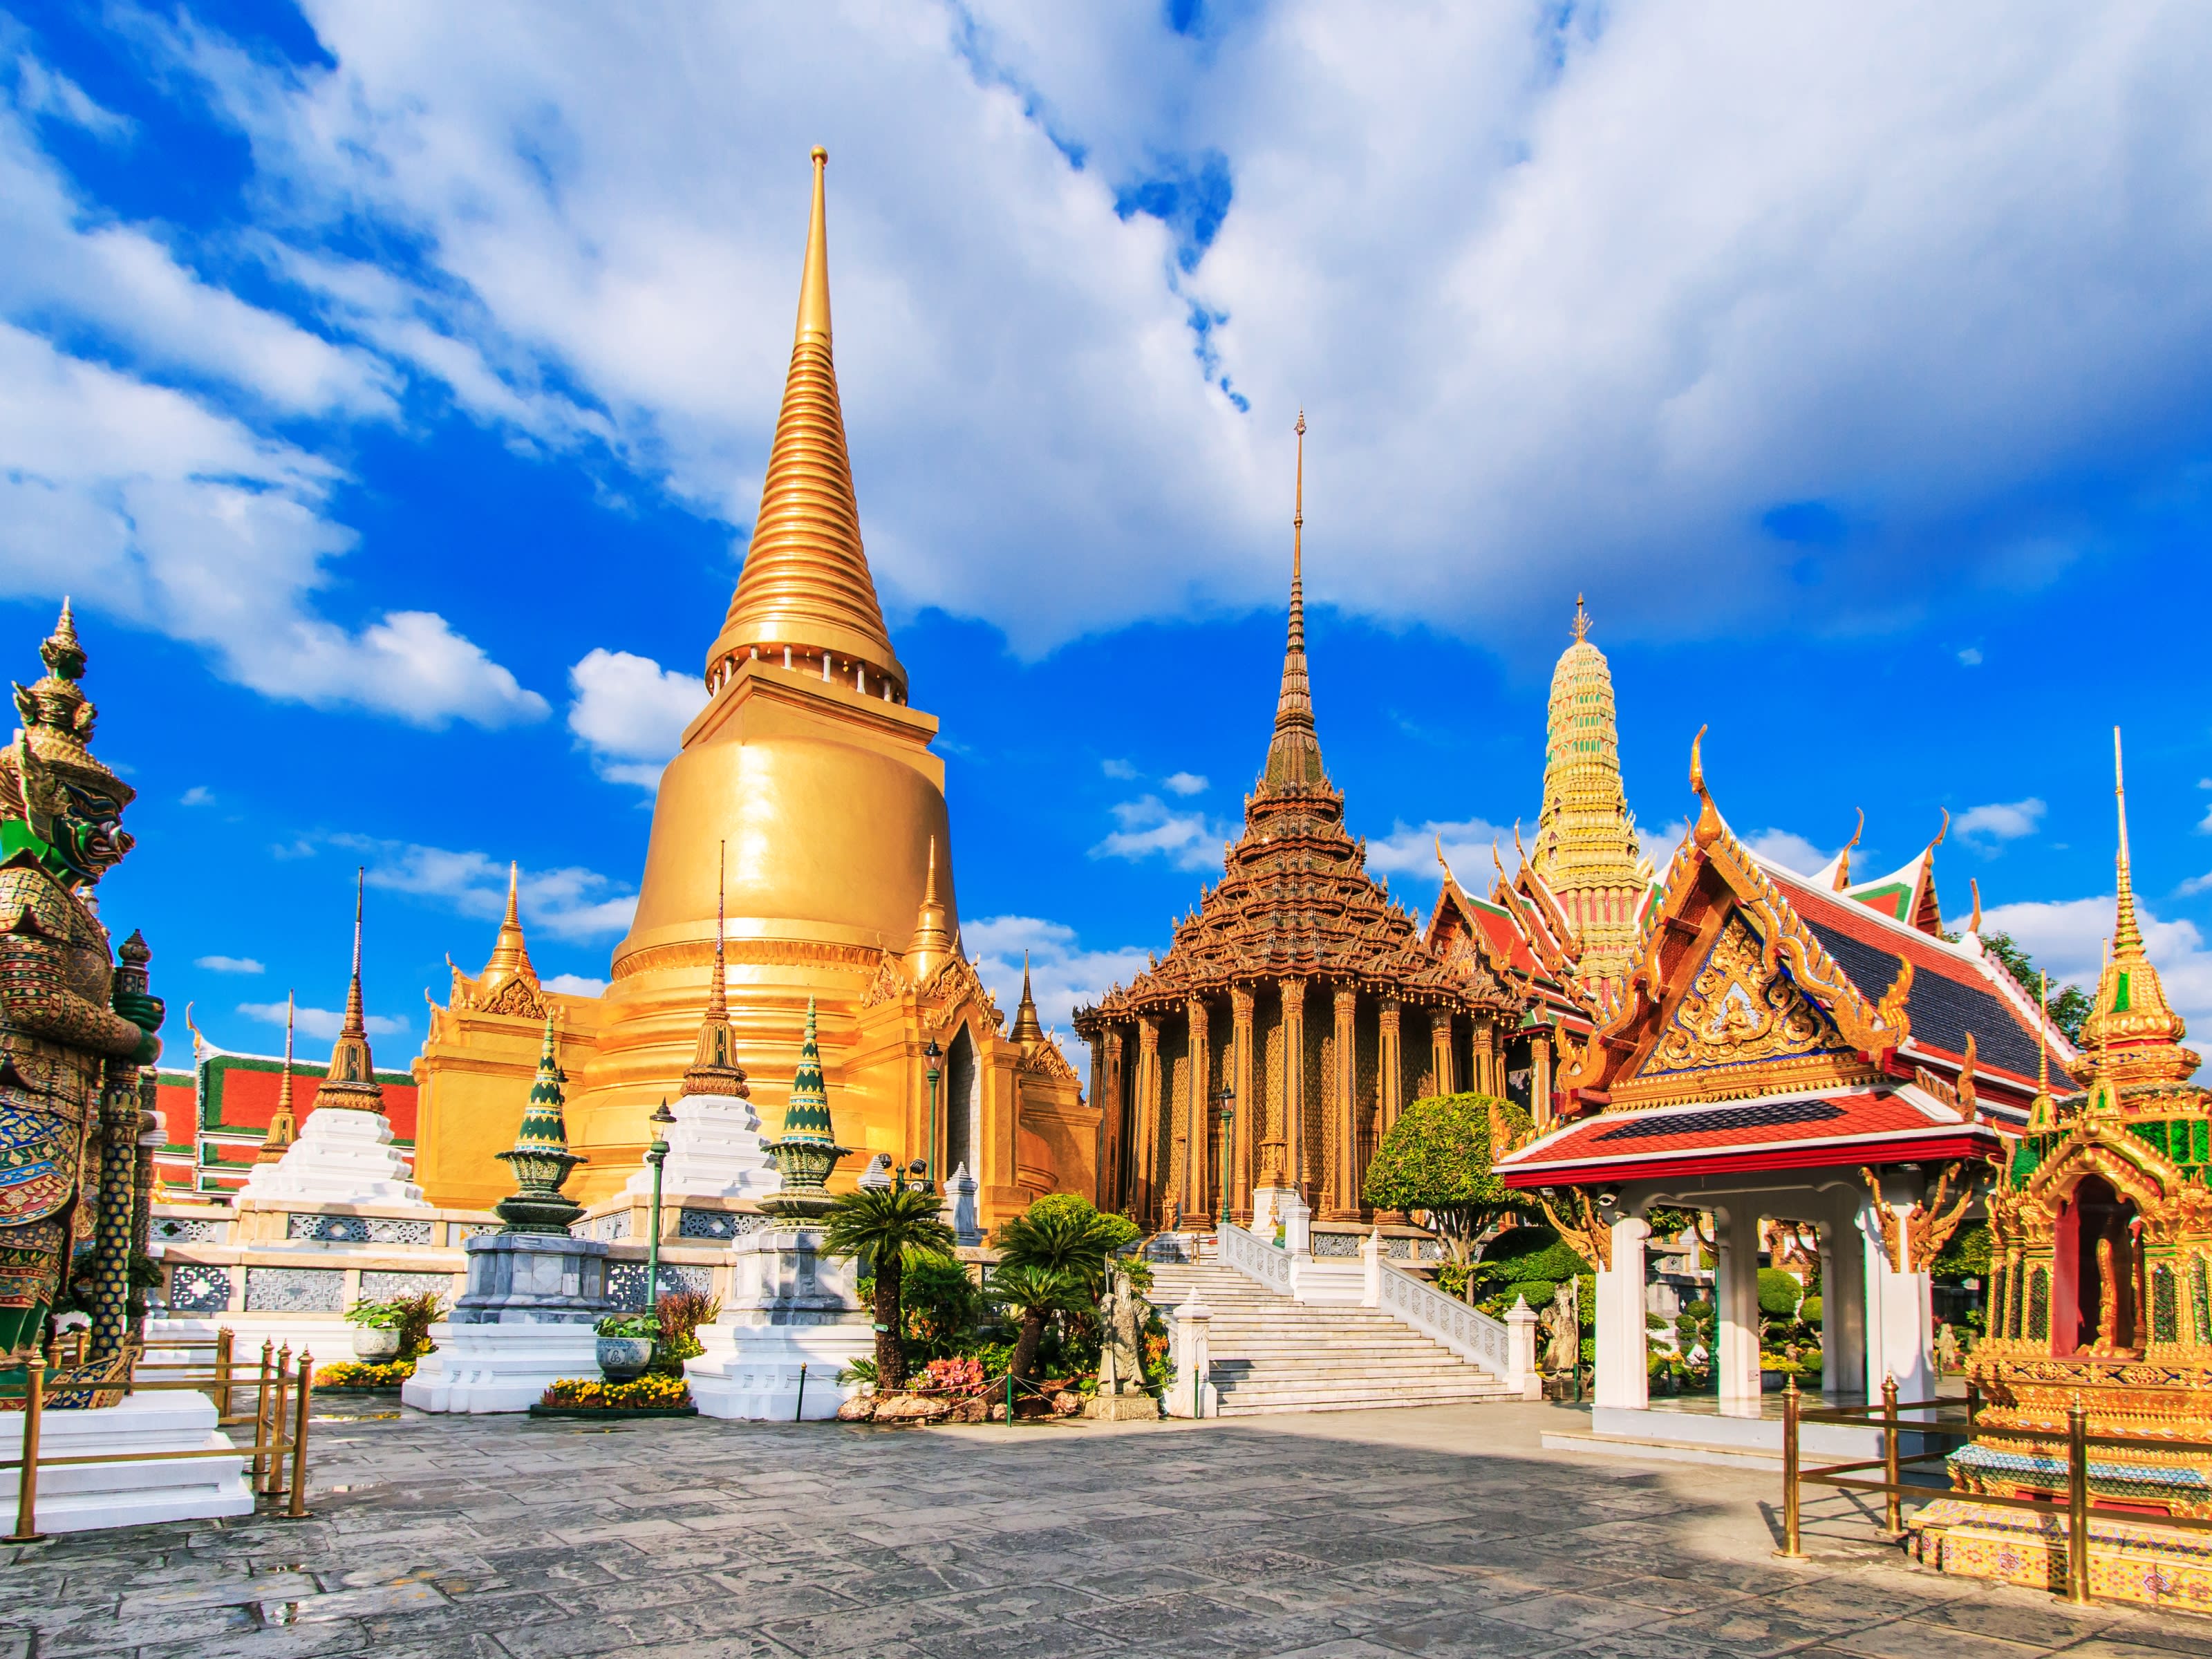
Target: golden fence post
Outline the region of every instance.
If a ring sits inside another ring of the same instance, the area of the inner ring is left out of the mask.
[[[88,1346],[89,1328],[79,1327],[76,1333],[73,1351],[73,1364],[82,1364],[86,1361]]]
[[[227,1418],[231,1415],[232,1397],[230,1382],[233,1362],[234,1332],[226,1326],[219,1328],[216,1340],[216,1389],[215,1397],[219,1417]]]
[[[61,1334],[58,1328],[51,1332],[48,1339],[45,1363],[46,1369],[58,1368],[61,1363]]]
[[[1800,1414],[1802,1398],[1794,1373],[1788,1379],[1784,1395],[1784,1547],[1776,1553],[1784,1558],[1797,1559],[1803,1557],[1800,1539]]]
[[[306,1495],[307,1449],[312,1385],[312,1354],[303,1351],[299,1363],[295,1415],[293,1437],[290,1499],[286,1518],[307,1518]]]
[[[274,1377],[274,1403],[270,1416],[271,1433],[268,1474],[263,1488],[264,1496],[273,1498],[284,1496],[284,1435],[290,1352],[288,1342],[279,1348]]]
[[[35,1528],[37,1470],[43,1402],[44,1363],[33,1346],[26,1358],[26,1380],[18,1505],[15,1530],[5,1541],[18,1543],[37,1541],[42,1535]]]
[[[255,1438],[251,1487],[258,1494],[265,1482],[268,1450],[268,1409],[270,1371],[273,1361],[273,1344],[264,1338],[255,1389]]]
[[[1881,1391],[1884,1449],[1885,1530],[1892,1537],[1900,1536],[1903,1531],[1897,1407],[1898,1388],[1893,1375],[1886,1376]]]
[[[2086,1412],[2079,1393],[2074,1395],[2068,1415],[2069,1456],[2069,1516],[2065,1600],[2074,1605],[2090,1605],[2089,1539],[2090,1521]]]
[[[1966,1401],[1967,1426],[1971,1429],[1976,1428],[1982,1405],[1981,1392],[1978,1380],[1970,1376],[1966,1383]]]

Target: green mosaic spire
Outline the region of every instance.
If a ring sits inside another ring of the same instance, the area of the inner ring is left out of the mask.
[[[816,1000],[809,996],[805,1035],[784,1119],[782,1133],[785,1139],[832,1143],[832,1123],[818,1048]]]
[[[552,1017],[548,1013],[537,1076],[529,1094],[514,1149],[496,1155],[511,1167],[518,1180],[518,1193],[495,1206],[509,1232],[564,1233],[583,1208],[560,1191],[573,1167],[588,1160],[568,1151],[565,1132],[563,1074],[557,1058],[557,1041]]]
[[[763,1144],[781,1176],[780,1190],[764,1201],[763,1207],[784,1218],[799,1221],[821,1215],[833,1206],[825,1187],[827,1178],[848,1150],[836,1145],[819,1052],[816,1003],[810,996],[804,1039],[788,1100],[781,1139]]]

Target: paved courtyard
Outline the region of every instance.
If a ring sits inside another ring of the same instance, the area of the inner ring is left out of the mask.
[[[0,1656],[130,1655],[146,1659],[374,1655],[385,1659],[566,1659],[634,1650],[678,1659],[849,1655],[891,1659],[1112,1655],[1392,1659],[1398,1656],[1861,1656],[1863,1659],[2019,1659],[2060,1650],[2078,1659],[2160,1659],[2212,1653],[2212,1623],[2102,1608],[2078,1615],[2037,1594],[1954,1582],[1914,1569],[1838,1496],[1813,1507],[1804,1565],[1771,1559],[1774,1481],[1754,1473],[1584,1459],[1538,1449],[1541,1429],[1578,1421],[1566,1408],[1511,1405],[1165,1425],[893,1430],[655,1421],[610,1425],[391,1416],[320,1423],[310,1521],[187,1523],[68,1538],[17,1550],[0,1574]]]

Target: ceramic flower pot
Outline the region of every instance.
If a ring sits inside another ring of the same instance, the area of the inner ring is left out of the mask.
[[[629,1382],[642,1375],[652,1363],[654,1344],[650,1339],[599,1336],[595,1353],[605,1379],[617,1382]]]
[[[368,1363],[382,1363],[396,1359],[400,1351],[402,1336],[398,1329],[356,1327],[352,1335],[352,1348],[356,1358]]]

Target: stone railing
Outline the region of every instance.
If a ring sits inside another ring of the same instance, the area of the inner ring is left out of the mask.
[[[1523,1307],[1516,1308],[1505,1321],[1496,1320],[1462,1300],[1444,1294],[1430,1284],[1387,1263],[1378,1263],[1380,1309],[1512,1385],[1525,1389],[1534,1378],[1534,1316]]]
[[[1224,1220],[1218,1226],[1218,1255],[1222,1264],[1234,1268],[1279,1294],[1294,1295],[1294,1261],[1290,1254],[1272,1243]]]

